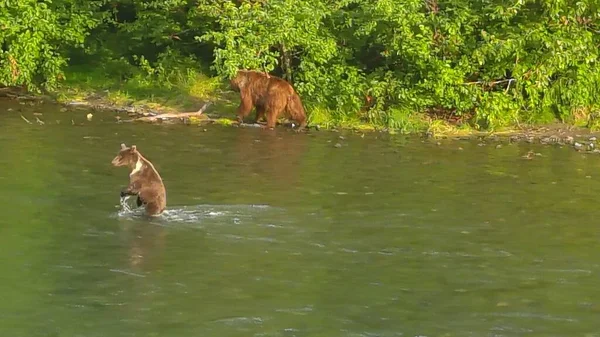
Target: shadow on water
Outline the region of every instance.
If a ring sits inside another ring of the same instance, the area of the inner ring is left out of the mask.
[[[255,132],[240,132],[236,133],[233,140],[234,144],[232,147],[233,159],[245,167],[246,173],[249,179],[258,179],[264,185],[291,186],[297,184],[300,180],[301,175],[299,171],[301,168],[302,159],[306,154],[310,137],[285,129],[280,129],[273,132],[265,131],[257,133]]]

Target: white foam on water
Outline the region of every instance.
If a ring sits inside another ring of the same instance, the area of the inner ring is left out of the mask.
[[[120,199],[120,206],[122,207],[122,211],[126,213],[130,213],[133,212],[134,207],[129,205],[128,200],[132,197],[129,195],[125,196],[122,196]]]
[[[142,207],[137,207],[136,202],[137,198],[133,198],[133,202],[131,202],[132,196],[128,195],[120,198],[120,203],[121,209],[117,212],[117,217],[123,218],[127,218],[143,216],[145,209]]]
[[[130,196],[125,196],[120,199],[121,208],[117,213],[117,217],[125,219],[135,219],[148,218],[151,220],[158,220],[159,224],[176,223],[198,224],[203,222],[219,220],[219,222],[231,223],[237,225],[241,224],[246,220],[253,218],[257,214],[274,208],[267,205],[197,205],[178,207],[177,206],[169,207],[158,216],[148,217],[145,213],[144,207],[137,207],[135,201],[129,202]]]

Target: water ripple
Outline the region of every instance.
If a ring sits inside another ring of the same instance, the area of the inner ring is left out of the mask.
[[[253,324],[258,325],[262,325],[264,321],[263,318],[259,317],[228,317],[230,318],[225,318],[213,320],[212,322],[215,323],[221,323],[227,325]]]
[[[563,317],[558,317],[547,314],[543,314],[522,312],[509,312],[505,313],[498,313],[478,314],[474,314],[474,316],[500,317],[511,318],[531,318],[538,319],[546,321],[550,321],[573,322],[578,322],[579,320],[573,318]]]

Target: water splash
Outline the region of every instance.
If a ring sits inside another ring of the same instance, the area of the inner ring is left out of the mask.
[[[129,205],[128,200],[132,197],[129,195],[125,196],[121,196],[120,201],[121,210],[119,215],[123,214],[134,213],[135,208],[133,205]]]
[[[136,204],[129,202],[130,196],[125,196],[120,199],[120,204],[121,208],[117,213],[117,217],[130,220],[149,218],[152,220],[158,220],[158,224],[163,224],[175,222],[178,223],[186,223],[195,224],[203,222],[209,222],[217,219],[221,222],[226,222],[238,225],[251,219],[256,215],[261,212],[275,209],[267,205],[197,205],[178,207],[169,207],[159,215],[151,217],[145,214],[145,210],[143,206],[138,208]]]

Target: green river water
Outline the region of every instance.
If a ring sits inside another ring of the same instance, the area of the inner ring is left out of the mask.
[[[254,128],[116,123],[112,113],[96,113],[92,121],[86,121],[85,112],[62,112],[50,105],[29,106],[3,100],[0,104],[0,337],[198,336],[230,337],[442,336],[600,336],[600,225],[597,220],[600,185],[600,156],[579,153],[567,147],[520,144],[479,146],[477,141],[443,140],[439,146],[433,141],[399,135],[338,133],[325,131],[299,134],[282,129],[271,132]],[[134,144],[160,171],[167,189],[168,210],[160,218],[150,219],[120,210],[119,192],[128,182],[128,169],[109,165],[122,143]],[[530,149],[541,154],[529,160],[522,158]],[[39,113],[45,125],[37,124],[34,113]]]

